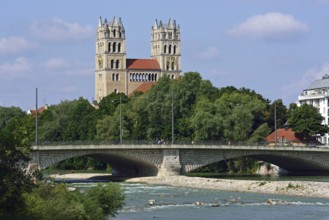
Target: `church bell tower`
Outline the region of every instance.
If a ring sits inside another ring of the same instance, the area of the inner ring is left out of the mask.
[[[151,56],[153,59],[157,59],[161,69],[161,76],[168,75],[172,79],[179,77],[181,72],[181,61],[180,38],[180,26],[176,25],[176,21],[169,19],[168,24],[163,24],[161,20],[159,22],[156,20],[152,28],[151,39]]]
[[[126,53],[125,30],[120,17],[118,21],[115,16],[112,22],[108,22],[106,17],[103,24],[102,19],[100,16],[96,33],[96,53],[95,62],[96,60],[95,75],[96,99],[98,102],[104,97],[113,92],[122,92],[127,93],[126,77]]]

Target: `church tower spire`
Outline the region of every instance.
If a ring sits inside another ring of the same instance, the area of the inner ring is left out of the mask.
[[[112,22],[108,23],[106,17],[102,25],[102,20],[100,17],[98,24],[98,28],[96,32],[96,68],[95,72],[96,78],[95,82],[96,90],[96,100],[99,101],[104,97],[109,94],[113,92],[122,92],[127,94],[127,87],[124,82],[126,81],[126,51],[125,30],[120,17],[118,21],[115,16]]]
[[[157,60],[160,66],[161,70],[161,76],[167,75],[171,78],[177,78],[181,74],[181,70],[180,35],[180,27],[176,25],[176,21],[171,19],[170,18],[167,24],[163,24],[161,20],[159,22],[156,20],[152,28],[151,39],[151,57]]]

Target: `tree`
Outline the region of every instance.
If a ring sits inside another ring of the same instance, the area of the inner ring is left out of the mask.
[[[29,160],[30,146],[32,142],[32,139],[29,132],[33,123],[30,117],[26,115],[13,117],[9,120],[4,127],[0,127],[0,219],[5,219],[10,216],[14,220],[24,213],[25,205],[23,197],[23,193],[28,191],[33,187],[31,173],[25,171],[24,169],[26,165],[25,163]]]
[[[197,140],[218,140],[222,138],[223,127],[221,118],[220,118],[216,112],[216,106],[209,100],[205,98],[201,99],[197,103],[194,113],[191,118],[190,121],[191,125],[194,130],[194,139]]]
[[[329,127],[327,125],[323,124],[322,123],[324,119],[315,107],[311,106],[312,105],[303,104],[303,105],[292,110],[291,114],[288,120],[289,125],[292,127],[295,132],[299,133],[303,133],[305,136],[305,140],[307,141],[313,136],[317,134],[322,135],[323,135],[329,131]]]
[[[266,117],[270,128],[273,132],[275,129],[275,118],[276,120],[276,127],[279,128],[283,128],[288,119],[288,111],[286,107],[283,103],[281,99],[277,99],[279,100],[275,100],[269,107],[269,110]],[[275,110],[276,112],[276,118],[275,115]]]
[[[82,192],[77,191],[73,192],[69,192],[67,188],[64,184],[50,184],[42,183],[31,192],[24,195],[27,207],[27,215],[25,219],[34,219],[39,220],[47,219],[52,220],[63,219],[67,220],[84,219],[106,219],[110,216],[114,217],[117,213],[117,211],[123,207],[124,201],[124,195],[119,185],[111,183],[107,184],[104,186],[99,185],[90,189],[86,192]]]
[[[238,141],[247,141],[255,130],[264,123],[264,113],[266,109],[267,102],[258,95],[256,95],[252,92],[248,92],[246,89],[241,91],[234,91],[230,93],[223,93],[220,98],[215,101],[218,117],[222,118],[223,122],[223,130],[225,140]]]

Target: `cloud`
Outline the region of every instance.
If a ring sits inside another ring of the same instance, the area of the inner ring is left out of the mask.
[[[219,50],[215,47],[208,47],[197,56],[201,59],[207,60],[216,58],[220,55]]]
[[[77,69],[72,69],[65,71],[65,74],[69,76],[93,76],[95,70],[91,68],[75,68]]]
[[[88,38],[92,36],[93,35],[95,30],[90,26],[81,26],[80,24],[76,23],[70,23],[62,20],[58,18],[52,18],[51,20],[43,22],[37,22],[32,25],[30,29],[31,33],[37,37],[44,40],[55,42],[71,41],[78,40],[83,40]]]
[[[276,40],[289,40],[294,39],[299,37],[310,29],[306,24],[296,20],[293,16],[280,13],[273,12],[261,15],[257,15],[249,18],[245,21],[234,27],[228,31],[229,34],[236,37],[246,37],[255,39]]]
[[[28,42],[25,38],[17,36],[12,36],[14,37],[4,38],[0,38],[0,55],[7,54],[14,54],[19,52],[22,51],[35,48],[37,46],[33,43]]]
[[[28,59],[24,57],[17,57],[14,62],[10,63],[8,63],[0,64],[0,77],[6,79],[11,79],[19,77],[25,75],[25,73],[31,69],[31,64],[29,64]]]
[[[46,62],[45,67],[48,69],[62,69],[67,67],[68,65],[66,61],[62,58],[52,58],[50,59]]]
[[[300,95],[300,93],[305,89],[308,88],[309,85],[315,81],[315,80],[320,79],[326,74],[329,75],[329,63],[324,63],[321,68],[317,67],[313,67],[307,70],[302,76],[299,80],[284,86],[283,86],[281,90],[285,93],[291,93],[291,91],[298,91]]]

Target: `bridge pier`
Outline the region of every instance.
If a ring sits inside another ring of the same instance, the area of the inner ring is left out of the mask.
[[[159,168],[157,176],[173,176],[180,175],[182,172],[182,168],[180,160],[179,151],[179,149],[163,149],[163,159],[162,163]]]

